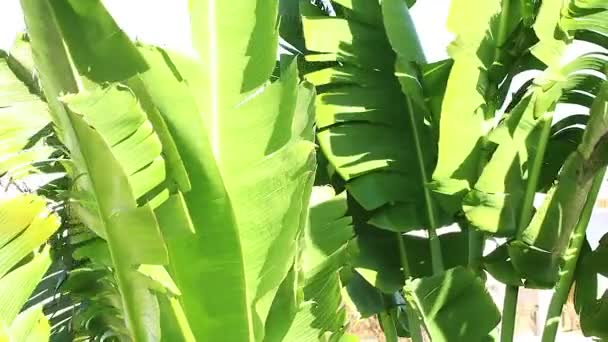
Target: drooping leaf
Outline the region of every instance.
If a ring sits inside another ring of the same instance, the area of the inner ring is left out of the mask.
[[[424,65],[421,68],[421,72],[420,79],[428,109],[429,109],[433,117],[433,121],[438,122],[440,118],[442,105],[449,76],[453,62],[452,58]],[[439,126],[434,124],[434,134],[438,135]]]
[[[608,292],[605,292],[601,298],[592,306],[584,307],[583,308],[580,314],[581,324],[581,329],[585,336],[591,336],[603,339],[608,338],[608,331],[606,328],[605,322],[608,315]]]
[[[580,76],[585,72],[600,71],[607,62],[602,54],[588,54],[580,57],[556,71],[551,67],[537,77],[525,95],[490,133],[488,139],[497,146],[491,157],[474,186],[463,201],[463,209],[468,219],[477,229],[501,236],[513,236],[521,224],[521,214],[527,183],[539,181],[531,178],[538,158],[545,159],[545,145],[549,136],[549,125],[557,103],[563,99],[563,95],[582,91],[593,93],[593,90],[581,90]],[[567,155],[547,155],[551,159],[564,160]],[[552,145],[550,152],[568,153],[568,150],[558,150]],[[598,76],[588,75],[584,77],[601,81]],[[550,171],[546,170],[544,176],[549,176]],[[567,125],[568,121],[564,121],[559,125]],[[547,179],[541,181],[546,184]],[[557,168],[559,164],[554,163]]]
[[[42,311],[41,306],[34,306],[19,314],[13,323],[10,328],[9,335],[12,341],[34,342],[39,341],[48,341],[51,333],[51,328],[47,319]]]
[[[420,171],[430,173],[433,167],[435,151],[431,130],[424,122],[424,116],[409,112],[395,69],[398,51],[405,66],[412,62],[420,62],[423,57],[419,49],[408,49],[402,45],[400,33],[407,33],[411,39],[415,39],[413,24],[401,21],[408,18],[407,7],[401,2],[387,2],[382,5],[374,1],[336,1],[338,17],[306,16],[302,19],[307,49],[311,52],[305,57],[313,71],[305,75],[318,89],[316,120],[320,147],[329,162],[346,182],[347,191],[367,210],[374,212],[372,223],[388,230],[405,231],[429,225],[423,196],[425,183]],[[390,42],[393,35],[394,47]],[[408,216],[407,222],[402,219]]]
[[[40,138],[39,134],[50,122],[50,118],[46,104],[36,94],[31,94],[26,83],[19,78],[21,75],[26,76],[27,72],[23,72],[19,69],[29,70],[23,64],[28,63],[27,56],[15,55],[0,57],[0,175],[10,172],[10,177],[17,178],[28,173],[27,171],[32,169],[31,163],[45,159],[51,154],[52,149],[44,145]]]
[[[608,234],[605,234],[600,240],[599,246],[589,255],[588,261],[590,269],[597,273],[602,275],[608,277],[608,264],[605,263],[605,258],[608,254]]]
[[[510,253],[515,267],[530,279],[536,279],[540,284],[551,285],[557,275],[557,271],[559,256],[563,255],[567,247],[570,236],[578,220],[596,172],[608,163],[608,159],[605,157],[606,145],[605,140],[607,124],[606,115],[608,96],[608,85],[605,81],[596,97],[590,113],[590,117],[580,144],[574,152],[567,158],[555,184],[549,192],[543,203],[530,223],[521,233],[517,240],[511,243],[512,249]],[[538,269],[541,264],[544,271],[539,274]]]
[[[22,308],[44,275],[51,263],[48,246],[41,248],[47,240],[59,227],[59,219],[56,215],[49,212],[45,205],[45,199],[34,195],[21,194],[14,197],[0,201],[0,326],[5,327],[6,333],[11,341],[32,341],[48,339],[49,327],[46,318],[42,315],[40,306],[35,306],[21,313]]]
[[[461,199],[478,176],[482,144],[480,139],[486,132],[487,128],[485,123],[488,109],[485,90],[489,87],[488,69],[493,60],[496,43],[492,29],[494,25],[493,21],[500,9],[500,1],[485,1],[467,2],[453,1],[450,6],[450,12],[447,25],[449,30],[457,36],[451,44],[448,51],[453,61],[442,102],[439,126],[438,157],[437,166],[433,174],[433,189],[443,207],[453,212],[459,209]],[[476,8],[476,16],[470,16],[460,9],[469,6]]]
[[[510,258],[507,244],[502,244],[489,254],[483,257],[483,267],[492,277],[505,284],[513,286],[522,286],[523,284],[520,274],[515,269],[510,261]]]
[[[606,338],[608,332],[605,328],[604,322],[608,316],[607,302],[608,294],[604,293],[598,300],[597,295],[597,291],[600,286],[597,278],[601,275],[606,276],[608,269],[606,265],[605,258],[608,248],[606,248],[608,239],[606,234],[600,239],[600,243],[596,250],[592,251],[588,245],[583,250],[576,270],[575,303],[575,307],[580,317],[581,324],[581,328],[585,336],[592,336],[598,338]]]
[[[158,306],[155,298],[134,266],[143,263],[162,264],[167,262],[167,253],[153,210],[164,202],[174,190],[175,178],[172,169],[172,151],[161,123],[130,88],[122,84],[109,84],[105,82],[122,81],[136,87],[125,79],[129,71],[138,72],[144,70],[136,48],[124,49],[125,45],[131,44],[98,1],[84,3],[69,1],[40,2],[24,0],[22,4],[32,45],[34,60],[39,71],[43,89],[51,111],[55,128],[61,141],[67,148],[72,162],[68,171],[73,183],[73,195],[79,199],[72,203],[76,217],[108,242],[114,272],[122,300],[123,316],[135,340],[154,340],[160,337]],[[121,51],[120,65],[108,68],[113,51]],[[168,167],[161,153],[165,154],[170,162]],[[175,214],[185,215],[183,210]]]
[[[597,273],[593,268],[592,263],[589,259],[593,254],[590,246],[586,238],[581,249],[574,276],[575,285],[574,286],[574,305],[576,312],[580,315],[583,308],[591,306],[595,304],[598,291]]]
[[[572,127],[567,129],[559,131],[550,137],[547,143],[543,165],[538,182],[538,191],[546,193],[551,187],[567,157],[574,151],[580,142],[584,131],[582,128]]]
[[[352,219],[346,215],[346,192],[336,195],[331,187],[314,187],[310,204],[309,223],[304,232],[300,255],[300,288],[302,301],[296,303],[297,307],[290,327],[280,340],[275,331],[269,331],[269,325],[266,326],[266,333],[271,333],[274,338],[267,341],[291,340],[295,341],[314,340],[325,334],[330,334],[332,339],[342,335],[346,317],[341,294],[342,285],[339,276],[339,272],[352,258],[354,244],[352,239],[354,234],[351,224]],[[271,316],[269,323],[286,322],[286,313],[271,309],[272,314],[277,316]]]
[[[359,227],[358,236],[359,253],[354,262],[355,270],[371,284],[387,294],[391,294],[401,289],[405,282],[401,268],[398,245],[394,233],[390,233],[368,226],[364,228]],[[409,267],[412,277],[423,277],[433,275],[431,264],[431,255],[428,238],[424,238],[406,235],[402,237],[407,255]],[[440,235],[439,238],[442,248],[443,261],[446,268],[454,267],[460,265],[466,265],[467,243],[466,235],[462,231]]]
[[[383,294],[354,270],[349,270],[351,273],[346,282],[345,287],[348,294],[348,298],[353,304],[357,311],[364,319],[382,312],[385,311],[385,307],[383,299]]]
[[[482,341],[494,328],[500,320],[500,314],[482,281],[471,271],[463,267],[457,267],[449,270],[442,274],[426,278],[416,279],[407,283],[405,287],[405,294],[408,301],[414,303],[420,314],[430,336],[433,341]]]

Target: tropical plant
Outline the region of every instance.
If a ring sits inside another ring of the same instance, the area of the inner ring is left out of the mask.
[[[59,227],[59,218],[46,208],[46,202],[43,198],[33,195],[24,194],[0,201],[0,269],[0,341],[40,341],[48,340],[50,335],[50,326],[43,313],[41,305],[29,305],[25,310],[21,310],[51,264],[50,246],[45,243]]]
[[[508,286],[502,316],[501,341],[512,341],[518,286],[556,288],[545,331],[545,341],[554,340],[558,320],[572,282],[585,231],[604,171],[602,119],[605,112],[605,100],[600,89],[606,78],[606,55],[601,52],[583,55],[564,65],[565,53],[576,38],[606,47],[606,7],[599,1],[452,1],[447,26],[457,36],[448,49],[451,59],[426,65],[405,1],[378,1],[336,0],[331,2],[337,15],[328,16],[302,0],[302,30],[305,42],[305,78],[317,86],[317,137],[334,183],[347,188],[361,251],[354,264],[355,275],[346,287],[363,315],[377,314],[388,339],[393,340],[402,335],[420,341],[425,333],[434,341],[477,341],[492,334],[501,316],[483,286],[484,270]],[[599,272],[597,253],[586,270],[587,304],[578,303],[585,334],[598,336],[602,302],[595,302],[595,274]],[[552,117],[560,103],[583,105],[582,112],[557,121]],[[544,70],[510,95],[514,77],[527,70]],[[485,257],[482,253],[485,239],[493,237],[507,238],[507,242]],[[456,222],[461,231],[438,235],[437,228]],[[548,192],[544,202],[536,211],[532,203],[537,192]],[[429,238],[414,238],[409,232],[422,230]],[[475,8],[474,16],[465,8]]]
[[[415,341],[481,341],[495,338],[502,319],[501,341],[512,341],[518,288],[554,288],[543,340],[554,341],[561,310],[573,285],[584,334],[606,339],[607,295],[597,299],[597,274],[606,275],[606,236],[593,251],[584,235],[607,166],[608,54],[600,51],[565,60],[575,41],[586,41],[608,49],[608,9],[602,0],[453,0],[447,25],[456,38],[448,48],[450,59],[427,64],[408,10],[416,1],[386,0],[278,1],[189,0],[192,50],[184,53],[132,41],[119,27],[100,0],[20,0],[28,30],[8,53],[0,55],[0,176],[15,185],[42,178],[31,191],[0,202],[0,341],[81,340],[153,341],[348,341],[345,303],[351,303],[364,317],[376,315],[389,342],[408,335]],[[486,273],[506,284],[502,315],[485,288]],[[488,255],[483,255],[485,240],[504,237],[506,241]],[[579,105],[577,111],[556,119],[563,103]],[[304,58],[276,54],[279,45]],[[535,75],[520,86],[515,81],[533,69]],[[546,193],[542,206],[534,207],[536,193]],[[453,224],[458,228],[446,232],[442,227]]]
[[[276,341],[293,337],[338,339],[344,335],[344,318],[338,272],[349,259],[352,235],[344,195],[335,197],[332,188],[315,189],[309,210],[315,166],[311,103],[315,93],[309,84],[300,82],[293,58],[283,58],[275,71],[278,34],[276,27],[278,2],[244,2],[236,8],[231,4],[202,1],[190,1],[193,56],[132,42],[120,29],[100,1],[21,1],[27,27],[27,38],[18,41],[19,52],[34,56],[1,77],[13,83],[17,74],[30,88],[19,83],[21,93],[8,98],[3,110],[2,138],[9,142],[3,173],[13,177],[15,168],[23,163],[32,174],[46,171],[32,166],[43,164],[52,151],[68,177],[48,193],[64,204],[69,224],[56,254],[67,255],[68,276],[55,290],[73,302],[68,335],[60,335],[53,325],[50,339],[163,341],[195,340]],[[25,323],[13,322],[22,302],[13,305],[11,315],[1,315],[11,334]],[[31,143],[48,125],[55,145],[42,141],[40,151]],[[242,19],[236,27],[226,27],[224,14],[237,12]],[[20,105],[28,99],[43,109],[34,112]],[[39,120],[22,121],[21,110]],[[45,306],[50,319],[58,315],[52,307]],[[3,296],[15,296],[14,288],[2,290]],[[34,289],[20,288],[27,297]]]

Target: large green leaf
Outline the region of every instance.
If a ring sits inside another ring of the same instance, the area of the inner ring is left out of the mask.
[[[170,268],[182,295],[180,300],[197,339],[222,338],[238,340],[259,339],[263,338],[263,324],[275,293],[293,262],[294,240],[304,223],[308,189],[313,168],[313,145],[299,137],[311,138],[310,101],[313,92],[304,84],[298,86],[295,65],[285,66],[282,79],[247,93],[242,93],[230,77],[216,78],[204,70],[209,67],[185,57],[150,47],[138,47],[123,39],[114,39],[115,44],[106,43],[105,48],[123,46],[123,52],[135,47],[140,55],[123,55],[122,63],[131,64],[131,69],[123,67],[121,77],[130,78],[127,84],[137,96],[152,121],[149,106],[161,115],[187,170],[192,191],[186,195],[185,203],[190,210],[194,229],[189,229],[189,218],[175,215],[183,202],[178,193],[154,210],[169,250]],[[249,33],[238,34],[231,38],[227,28],[218,26],[215,34],[222,35],[222,51],[210,50],[206,53],[228,53],[233,60],[237,57],[246,62],[248,53],[226,48],[232,43],[223,39],[248,39]],[[122,37],[113,26],[97,24],[100,37]],[[224,75],[235,72],[234,65],[222,64],[218,70]],[[264,50],[264,60],[274,63],[274,53]],[[140,57],[148,67],[134,79],[134,75],[139,72]],[[216,87],[217,97],[207,97],[209,86]],[[193,11],[192,22],[204,20],[195,16],[206,12]],[[275,17],[262,11],[258,16],[266,20]],[[89,77],[99,79],[100,74],[90,73]],[[246,15],[254,15],[253,11],[243,10]],[[195,34],[200,44],[203,38]],[[274,11],[274,6],[268,6],[267,10]],[[75,39],[68,39],[76,47]]]
[[[354,262],[354,267],[368,282],[387,294],[391,294],[401,289],[405,283],[400,261],[398,242],[393,233],[375,229],[369,226],[358,227],[358,238],[359,252]],[[412,277],[416,278],[429,276],[433,274],[431,264],[431,253],[428,238],[404,235],[402,238],[408,258],[408,264]],[[446,268],[454,267],[467,264],[467,242],[466,235],[462,231],[440,235],[439,239],[442,247],[443,262]]]
[[[142,275],[141,263],[161,264],[167,261],[159,229],[165,237],[171,270],[181,293],[187,319],[194,323],[196,339],[259,340],[263,338],[265,320],[279,286],[284,281],[295,259],[294,243],[303,228],[314,167],[310,106],[313,92],[307,84],[298,85],[295,63],[285,63],[280,80],[268,82],[275,63],[277,34],[275,28],[276,2],[246,2],[237,6],[213,2],[191,2],[194,45],[204,63],[152,48],[135,46],[122,33],[98,1],[84,3],[76,1],[42,2],[22,1],[43,85],[61,138],[70,151],[74,166],[71,170],[78,199],[75,212],[79,218],[106,240],[130,332],[135,340],[159,339],[158,308],[149,283]],[[235,28],[227,28],[222,22],[236,11],[243,18]],[[183,201],[178,190],[192,190]],[[192,220],[181,212],[188,205]],[[111,116],[101,114],[108,111],[116,112]]]
[[[40,141],[40,132],[50,123],[50,118],[46,104],[37,96],[30,93],[28,86],[32,85],[31,80],[19,78],[30,76],[33,72],[28,65],[31,61],[29,54],[29,46],[24,42],[18,40],[10,56],[0,56],[0,175],[10,172],[9,177],[17,178],[31,170],[31,162],[42,160],[48,157],[52,150]]]
[[[558,70],[550,67],[537,77],[527,90],[526,94],[491,132],[487,139],[497,146],[471,192],[467,194],[463,202],[463,208],[468,220],[478,229],[493,234],[512,237],[518,229],[523,229],[528,222],[521,222],[522,208],[532,203],[524,204],[526,186],[530,182],[539,182],[530,178],[539,176],[533,168],[541,163],[545,154],[544,150],[550,133],[549,127],[556,106],[559,102],[568,101],[569,94],[587,93],[592,94],[596,92],[597,83],[603,80],[592,73],[601,71],[606,64],[606,57],[602,54],[589,54],[580,57]],[[567,128],[569,124],[567,120],[563,120],[553,129],[559,131],[561,125]],[[547,157],[562,160],[559,156],[554,154]],[[560,154],[565,160],[567,150]],[[584,84],[593,84],[585,88]],[[550,152],[559,152],[553,148]]]
[[[551,285],[557,276],[558,261],[568,246],[568,241],[577,222],[591,186],[593,178],[598,171],[608,163],[605,152],[607,147],[605,141],[608,124],[606,120],[608,93],[608,83],[604,82],[596,97],[590,113],[590,117],[581,142],[576,149],[567,159],[554,185],[530,223],[521,233],[518,240],[512,242],[509,247],[509,253],[516,269],[529,278],[540,284]],[[539,262],[535,258],[546,261],[543,272],[538,272]]]
[[[343,332],[346,316],[341,297],[341,283],[338,272],[344,265],[350,261],[354,245],[351,240],[354,234],[351,224],[352,218],[345,216],[347,208],[345,192],[336,196],[332,187],[315,187],[311,197],[309,223],[304,231],[299,261],[300,273],[300,283],[296,289],[296,300],[295,305],[285,305],[284,296],[278,297],[271,310],[271,325],[267,324],[265,341],[310,341],[319,339],[324,334],[332,335],[332,339],[338,338]],[[285,284],[293,284],[290,278],[289,281]],[[292,320],[287,319],[292,316]]]
[[[605,261],[608,253],[608,235],[604,235],[600,240],[599,246],[593,252],[588,245],[583,250],[576,271],[575,302],[575,306],[580,316],[582,330],[585,336],[592,336],[600,338],[604,338],[608,337],[608,333],[604,323],[608,315],[608,293],[605,293],[597,300],[598,280],[599,275],[607,276],[608,272],[608,267]]]
[[[104,89],[99,88],[90,93],[84,93],[64,98],[67,113],[72,121],[74,131],[79,140],[77,147],[82,152],[84,161],[81,171],[90,177],[91,189],[83,192],[83,199],[93,201],[97,206],[83,207],[94,212],[99,212],[100,226],[89,226],[108,241],[118,281],[124,300],[128,319],[139,320],[151,314],[152,321],[145,323],[142,327],[130,326],[140,331],[134,333],[138,338],[153,339],[158,338],[160,331],[151,328],[154,324],[155,299],[148,292],[147,288],[138,281],[138,275],[132,265],[145,264],[163,264],[168,262],[168,256],[150,204],[138,207],[136,201],[158,185],[158,181],[164,179],[164,161],[160,158],[161,146],[150,124],[146,124],[145,116],[129,89],[114,85]],[[138,241],[138,248],[133,248],[132,241]],[[114,117],[107,114],[118,110]]]
[[[314,165],[309,110],[313,92],[307,84],[298,84],[295,63],[284,63],[279,80],[268,82],[274,64],[277,34],[275,28],[276,2],[242,2],[237,5],[218,2],[192,1],[190,5],[194,45],[203,63],[173,53],[150,49],[140,50],[148,64],[153,66],[141,77],[152,101],[166,121],[188,173],[192,189],[185,197],[196,233],[186,230],[173,231],[167,239],[172,274],[182,294],[181,301],[197,339],[262,340],[267,317],[278,290],[294,264],[296,238],[303,230]],[[156,212],[162,227],[180,224],[172,221],[171,210],[161,206]],[[236,26],[227,27],[222,23],[235,14],[241,18]]]
[[[425,112],[419,105],[422,99],[418,97],[413,100],[418,105],[408,109],[406,98],[403,94],[399,81],[404,81],[404,87],[410,87],[405,73],[416,67],[410,62],[421,62],[423,58],[420,48],[409,49],[404,45],[408,42],[416,44],[416,36],[404,3],[387,1],[381,7],[379,3],[366,1],[336,1],[334,6],[338,9],[339,17],[303,17],[303,25],[307,49],[311,52],[306,57],[310,67],[317,70],[307,74],[306,78],[316,85],[318,89],[316,121],[320,146],[330,163],[346,182],[346,187],[352,195],[366,210],[375,212],[370,221],[375,225],[388,230],[405,231],[430,225],[425,200],[425,175],[432,171],[435,155],[435,145],[430,128],[425,122]],[[395,77],[395,67],[397,57],[396,50],[399,54],[402,77]],[[402,43],[401,33],[408,34],[409,38]]]
[[[452,213],[461,210],[463,198],[473,186],[493,150],[493,146],[487,135],[493,126],[496,113],[504,102],[513,79],[520,72],[534,68],[539,62],[530,56],[529,48],[536,40],[533,32],[522,20],[522,16],[530,16],[526,1],[519,2],[498,0],[470,2],[452,1],[448,21],[448,29],[457,36],[447,49],[454,63],[449,70],[449,77],[443,86],[445,90],[435,101],[434,110],[439,121],[439,156],[433,179],[432,189],[442,205]],[[472,5],[477,11],[473,17],[461,9]]]
[[[301,131],[288,134],[287,139],[273,132],[291,132],[292,122],[307,121],[308,106],[295,106],[300,101],[306,103],[310,89],[303,85],[298,87],[295,64],[285,69],[282,79],[260,89],[239,107],[237,102],[222,108],[222,129],[213,134],[221,134],[226,143],[214,148],[221,161],[216,169],[211,140],[201,142],[201,132],[193,129],[202,118],[196,111],[184,117],[175,117],[168,125],[185,127],[177,148],[199,152],[182,154],[192,182],[192,191],[185,196],[197,234],[184,234],[168,241],[170,257],[188,317],[197,323],[195,334],[202,337],[215,336],[235,340],[262,340],[263,327],[276,291],[294,262],[296,237],[304,226],[305,210],[314,168],[313,144],[300,138]]]
[[[405,296],[411,302],[415,303],[415,307],[420,314],[430,336],[433,341],[483,341],[500,321],[500,313],[486,289],[481,279],[473,272],[463,267],[457,267],[449,270],[442,274],[426,278],[416,279],[405,285]]]
[[[488,69],[493,61],[496,42],[492,29],[493,22],[500,9],[500,1],[480,1],[470,2],[452,1],[448,21],[448,29],[457,36],[447,50],[454,60],[442,102],[439,127],[438,157],[437,166],[433,173],[434,189],[445,207],[453,211],[458,209],[459,198],[477,178],[479,169],[482,144],[481,137],[487,132],[486,115],[492,108],[487,108],[485,91],[491,87],[488,74]],[[469,15],[461,8],[470,6],[476,9],[474,17]]]
[[[112,261],[112,265],[122,300],[123,314],[134,340],[157,340],[160,336],[158,305],[154,296],[136,266],[142,263],[160,265],[168,262],[167,252],[153,210],[175,192],[171,144],[156,113],[146,108],[145,100],[139,100],[135,92],[137,84],[124,80],[133,90],[122,84],[105,84],[126,78],[126,70],[142,70],[141,58],[134,63],[129,58],[137,49],[121,49],[128,41],[99,2],[39,1],[23,1],[22,3],[36,64],[59,138],[67,147],[72,162],[67,170],[72,180],[73,211],[77,218],[107,241]],[[109,67],[108,51],[122,51],[119,66]],[[169,163],[165,163],[162,153],[167,156]],[[175,215],[186,215],[183,209]]]
[[[0,201],[0,338],[3,330],[9,341],[33,341],[48,340],[50,332],[49,324],[41,311],[41,306],[34,306],[20,314],[22,308],[44,275],[51,263],[48,246],[42,247],[59,226],[59,218],[47,210],[45,199],[34,195],[21,194],[14,197]]]

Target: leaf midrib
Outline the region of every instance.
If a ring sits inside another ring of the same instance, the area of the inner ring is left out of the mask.
[[[220,125],[220,81],[219,77],[220,59],[220,52],[218,42],[217,19],[216,21],[217,11],[216,0],[209,0],[207,3],[208,42],[209,46],[207,59],[209,62],[209,74],[210,102],[209,106],[210,120],[210,140],[212,152],[221,175],[224,175],[222,164]],[[235,218],[235,226],[240,259],[240,273],[244,286],[244,296],[247,320],[248,334],[248,340],[252,342],[256,341],[252,316],[252,306],[251,296],[249,292],[249,285],[246,274],[246,262],[243,247],[241,234],[238,220]],[[230,188],[226,183],[226,191],[229,198],[232,198]]]

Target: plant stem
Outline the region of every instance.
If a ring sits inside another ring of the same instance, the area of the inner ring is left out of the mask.
[[[487,127],[492,127],[496,112],[498,106],[496,96],[499,86],[498,82],[491,82],[485,96],[487,104],[487,107],[484,113],[484,133],[481,138],[482,146],[482,151],[478,166],[478,176],[480,176],[485,166],[489,161],[490,155],[488,148],[489,144],[488,137],[488,131]],[[483,254],[483,249],[485,241],[483,234],[475,229],[469,229],[467,234],[468,238],[468,266],[475,271],[480,265]],[[503,0],[501,3],[501,9],[497,34],[496,43],[493,59],[493,65],[499,63],[501,53],[501,49],[507,38],[508,21],[510,5],[510,0]]]
[[[500,55],[500,51],[506,41],[509,32],[507,32],[509,20],[510,2],[514,0],[501,0],[501,12],[496,41],[494,57],[494,63],[497,62]]]
[[[481,264],[485,240],[484,234],[468,224],[467,224],[468,254],[467,263],[469,268],[473,270],[477,270]],[[490,130],[485,127],[491,127],[491,122],[493,122],[496,111],[496,105],[495,101],[492,97],[488,102],[488,106],[484,114],[484,132],[481,138],[481,145],[482,147],[478,164],[477,179],[481,176],[484,168],[489,161],[490,157],[489,149],[488,132]]]
[[[415,310],[408,304],[406,307],[406,311],[408,319],[408,323],[410,335],[411,342],[423,342],[424,340],[422,336],[421,329],[421,323],[419,318]]]
[[[387,311],[383,311],[378,314],[378,318],[380,322],[384,335],[386,342],[398,342],[398,336],[396,328],[393,320],[391,316]]]
[[[483,252],[485,240],[483,233],[475,230],[471,227],[468,227],[468,267],[473,270],[477,272],[480,268],[482,263]]]
[[[414,115],[414,110],[412,102],[409,96],[405,95],[407,109],[412,129],[413,138],[416,151],[417,161],[423,184],[423,188],[426,211],[429,225],[428,229],[432,263],[433,274],[438,274],[444,272],[443,258],[439,239],[436,232],[436,228],[438,228],[435,210],[430,191],[427,187],[428,182],[428,178],[425,166],[423,154],[416,122]]]
[[[533,211],[533,205],[539,178],[542,167],[544,156],[550,133],[553,116],[553,112],[551,111],[542,115],[540,119],[539,125],[541,125],[541,134],[539,138],[539,142],[538,147],[528,174],[525,192],[520,217],[518,224],[518,238],[529,223],[532,217]]]
[[[585,239],[587,227],[605,174],[605,168],[595,176],[579,220],[570,238],[569,247],[564,254],[562,258],[562,266],[560,270],[560,276],[550,303],[547,314],[542,338],[541,342],[554,342],[559,324],[563,307],[568,297],[574,278],[576,267],[583,243]]]
[[[552,110],[542,115],[540,119],[539,125],[541,125],[541,133],[537,150],[529,170],[521,213],[519,218],[517,235],[518,237],[530,221],[533,213],[533,205],[541,169],[547,144],[549,137],[553,115]],[[513,341],[513,337],[515,325],[518,293],[518,286],[507,285],[506,288],[503,306],[503,319],[501,329],[501,342],[509,342]]]
[[[409,267],[409,263],[402,235],[401,233],[396,233],[396,235],[399,251],[400,261],[402,268],[403,275],[406,280],[412,277],[411,275],[411,271]]]
[[[406,311],[408,319],[408,324],[410,333],[410,337],[413,342],[423,342],[422,334],[420,330],[421,326],[421,322],[415,310],[413,309],[412,304],[406,301]],[[407,280],[412,278],[411,273],[403,239],[401,233],[396,233],[396,237],[398,242],[399,253],[404,277]]]
[[[513,340],[516,317],[517,304],[518,298],[518,287],[516,286],[507,285],[505,289],[505,295],[503,305],[503,310],[501,330],[501,342],[512,342]]]

